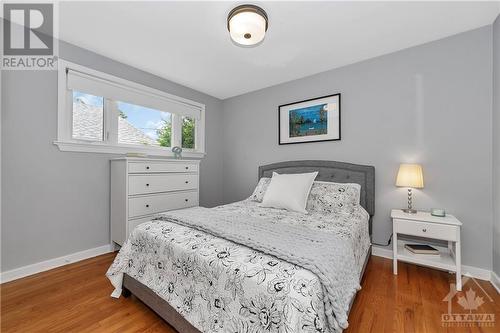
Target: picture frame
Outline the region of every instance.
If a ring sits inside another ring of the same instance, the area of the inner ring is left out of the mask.
[[[318,142],[331,141],[337,141],[341,140],[341,94],[337,93],[330,95],[324,96],[281,105],[278,108],[278,145]]]

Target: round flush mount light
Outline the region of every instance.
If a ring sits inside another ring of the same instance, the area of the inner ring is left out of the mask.
[[[266,12],[261,8],[254,5],[246,4],[235,7],[229,14],[227,20],[227,25],[231,38],[237,45],[246,47],[258,45],[264,39],[268,26],[268,18]]]

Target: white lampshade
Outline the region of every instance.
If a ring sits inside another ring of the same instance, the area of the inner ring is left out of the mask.
[[[264,10],[259,7],[251,5],[241,5],[232,10],[228,17],[228,30],[233,41],[239,45],[244,46],[250,46],[258,44],[264,39],[268,25],[267,16]]]
[[[424,188],[423,173],[421,165],[417,164],[401,164],[398,172],[396,182],[396,186],[400,187],[419,188]]]

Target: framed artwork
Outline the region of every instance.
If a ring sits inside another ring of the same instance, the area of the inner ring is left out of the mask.
[[[297,102],[278,106],[278,118],[279,122],[278,127],[279,145],[311,142],[330,141],[341,140],[341,135],[340,118],[341,112],[341,93]]]

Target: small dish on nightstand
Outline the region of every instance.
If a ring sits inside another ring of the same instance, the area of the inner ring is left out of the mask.
[[[440,208],[431,208],[431,214],[432,216],[441,217],[445,217],[446,215],[446,213],[444,209]]]

